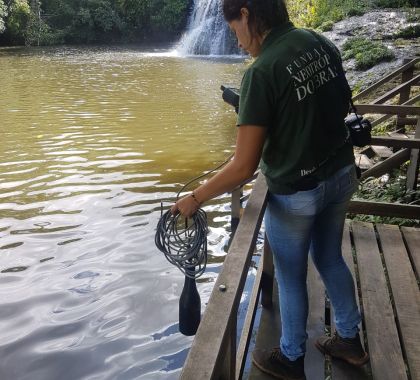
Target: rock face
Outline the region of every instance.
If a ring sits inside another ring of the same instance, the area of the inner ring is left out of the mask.
[[[407,22],[408,12],[396,10],[374,10],[363,15],[350,17],[335,24],[332,31],[322,33],[328,38],[333,41],[335,45],[341,49],[343,44],[351,37],[359,37],[379,41],[392,50],[395,55],[395,59],[389,62],[383,62],[365,71],[360,71],[355,69],[355,60],[351,59],[344,62],[347,77],[351,86],[361,86],[362,89],[367,87],[381,78],[385,74],[392,71],[403,64],[404,58],[412,58],[420,55],[420,38],[415,38],[408,40],[390,38],[391,36],[410,25],[415,25],[416,23]]]

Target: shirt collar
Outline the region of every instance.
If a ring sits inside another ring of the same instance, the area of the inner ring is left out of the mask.
[[[265,50],[280,36],[285,34],[290,31],[294,29],[296,29],[294,25],[291,21],[289,21],[279,26],[272,28],[271,30],[264,40],[261,47],[261,53]]]

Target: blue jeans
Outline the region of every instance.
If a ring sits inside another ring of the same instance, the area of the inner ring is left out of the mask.
[[[333,176],[322,182],[314,189],[286,195],[269,194],[267,209],[265,215],[265,225],[267,237],[273,253],[276,277],[278,283],[282,325],[282,334],[280,345],[283,354],[292,361],[305,354],[307,337],[306,328],[308,312],[308,298],[306,281],[307,273],[308,253],[311,252],[313,261],[322,278],[335,313],[336,328],[340,336],[346,338],[354,337],[358,332],[358,325],[361,320],[355,297],[355,289],[351,274],[343,259],[341,248],[344,222],[348,203],[358,184],[354,165],[349,165],[337,171]]]

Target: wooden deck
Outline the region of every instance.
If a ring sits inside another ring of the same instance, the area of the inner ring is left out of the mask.
[[[360,334],[371,359],[363,368],[357,369],[341,361],[325,357],[314,347],[314,339],[328,331],[334,331],[332,311],[328,307],[322,282],[311,261],[308,272],[309,308],[307,353],[305,360],[306,375],[308,380],[363,380],[367,379],[384,380],[420,380],[420,298],[419,285],[420,263],[420,229],[412,228],[347,221],[343,241],[343,255],[356,280],[357,285],[358,301],[362,310],[363,324]],[[277,298],[275,295],[272,308],[263,308],[255,347],[273,347],[279,345],[280,323]],[[273,379],[252,366],[248,378],[252,380]],[[273,291],[277,294],[276,284]]]

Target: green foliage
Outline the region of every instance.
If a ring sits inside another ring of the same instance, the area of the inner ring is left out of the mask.
[[[358,191],[355,195],[356,199],[370,200],[370,201],[394,203],[410,204],[418,204],[420,201],[420,191],[408,192],[406,190],[406,178],[403,171],[395,170],[390,178],[368,178],[364,181],[362,181]],[[356,215],[353,219],[378,223],[382,223],[395,224],[407,226],[419,226],[420,220],[414,220],[389,217],[384,217],[365,215]]]
[[[6,29],[11,38],[12,43],[22,44],[25,40],[25,32],[31,16],[31,11],[28,2],[25,0],[13,0],[9,8],[9,14],[6,20]]]
[[[322,32],[331,31],[333,28],[334,22],[332,21],[326,21],[320,25],[319,28]]]
[[[416,1],[418,0],[373,0],[371,5],[374,7],[379,8],[399,8],[409,6],[416,6]]]
[[[0,0],[0,35],[5,29],[5,19],[7,15],[7,9],[6,5],[5,5],[3,0]]]
[[[388,61],[394,59],[394,54],[386,46],[381,43],[377,42],[373,42],[369,40],[361,38],[352,38],[346,41],[343,47],[344,54],[343,55],[343,61],[351,58],[355,58],[356,62],[356,68],[360,70],[366,70],[370,68],[383,61]]]
[[[393,38],[403,38],[408,39],[420,37],[420,24],[416,24],[407,27],[398,32],[393,35]]]
[[[414,8],[410,9],[408,14],[407,17],[406,21],[415,23],[416,22],[420,22],[420,9],[418,8]]]
[[[0,0],[0,33],[6,28],[2,40],[9,44],[13,44],[44,45],[59,43],[103,43],[117,41],[142,41],[146,39],[167,39],[176,38],[185,26],[188,15],[188,8],[193,0],[42,0],[7,0],[10,6],[4,6],[5,0]]]
[[[328,26],[332,22],[334,23],[339,21],[346,17],[363,14],[365,10],[365,2],[361,0],[291,0],[288,2],[290,17],[297,25],[302,26],[315,28],[319,27],[322,31],[322,25]]]

